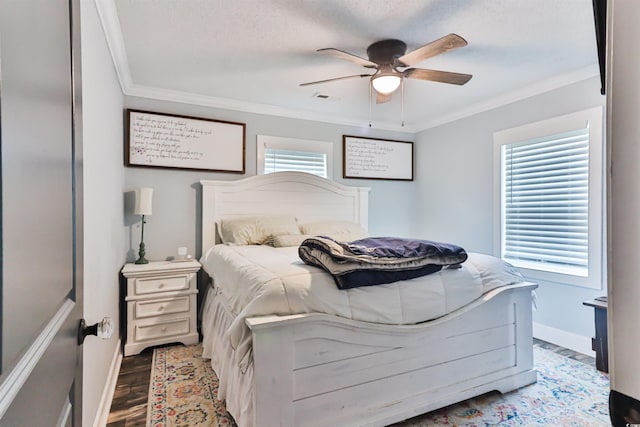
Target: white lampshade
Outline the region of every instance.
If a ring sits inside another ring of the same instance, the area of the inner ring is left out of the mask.
[[[396,74],[379,74],[373,77],[371,81],[374,88],[379,93],[387,95],[395,91],[400,85],[401,81],[401,77]]]
[[[152,202],[153,188],[140,188],[135,191],[136,198],[135,199],[135,207],[134,214],[139,215],[152,215]]]

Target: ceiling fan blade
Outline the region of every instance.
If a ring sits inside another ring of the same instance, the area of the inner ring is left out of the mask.
[[[404,67],[413,65],[426,59],[443,53],[453,49],[463,47],[467,45],[467,41],[459,35],[452,33],[416,49],[398,58],[397,62],[397,66]]]
[[[326,48],[317,50],[317,52],[329,54],[336,57],[353,62],[359,65],[369,68],[377,68],[377,64],[368,60],[352,54],[333,48]]]
[[[371,75],[369,74],[359,74],[357,75],[353,75],[334,78],[304,83],[300,84],[300,86],[306,86],[335,81],[354,78],[358,78],[371,77]]]
[[[411,68],[403,72],[404,77],[419,79],[459,85],[463,85],[469,81],[473,76],[469,74],[466,74],[435,70]]]
[[[388,94],[384,94],[377,92],[376,93],[376,103],[379,104],[385,103],[391,101],[392,97],[392,93]]]

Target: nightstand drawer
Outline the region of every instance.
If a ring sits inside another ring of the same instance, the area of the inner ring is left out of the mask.
[[[140,341],[149,340],[179,335],[184,335],[189,333],[189,318],[179,319],[156,324],[146,325],[136,325],[135,330],[135,340]]]
[[[190,301],[189,295],[182,297],[178,297],[170,299],[145,301],[137,301],[135,304],[135,318],[143,318],[156,316],[166,314],[170,314],[184,312],[189,312],[190,308],[189,300]]]
[[[189,289],[189,281],[187,275],[181,275],[177,276],[173,276],[158,278],[136,278],[134,291],[136,295],[147,294],[160,292],[184,290]]]

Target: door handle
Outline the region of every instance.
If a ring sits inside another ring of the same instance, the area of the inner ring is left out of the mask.
[[[78,345],[82,345],[86,336],[90,335],[94,335],[99,337],[103,339],[107,339],[111,338],[114,329],[113,320],[108,317],[104,317],[100,322],[90,326],[87,326],[85,319],[81,319],[79,324],[78,331],[77,339]]]

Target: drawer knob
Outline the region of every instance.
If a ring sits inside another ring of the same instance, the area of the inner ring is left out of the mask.
[[[161,288],[165,287],[164,286],[164,283],[160,283],[158,287]]]
[[[167,331],[167,327],[163,327],[161,330],[162,332],[166,332]]]
[[[162,305],[158,307],[158,311],[163,311],[165,307],[166,306]]]

